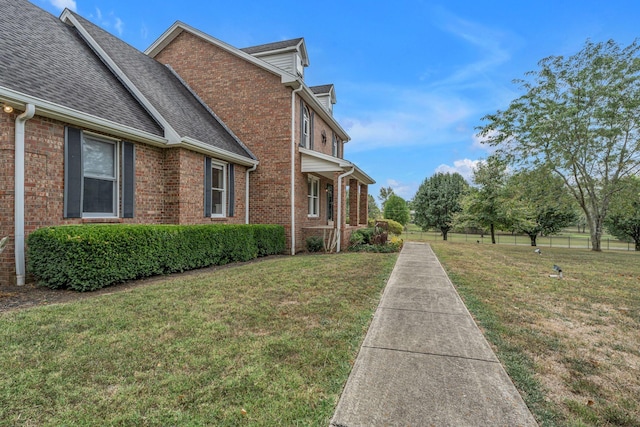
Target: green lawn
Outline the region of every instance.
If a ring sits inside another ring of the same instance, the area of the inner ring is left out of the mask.
[[[538,421],[543,426],[640,426],[640,254],[636,252],[614,251],[597,253],[584,249],[544,248],[542,255],[534,254],[532,247],[448,242],[439,241],[430,243],[462,297]],[[553,264],[561,266],[565,279],[551,278]]]
[[[146,426],[199,425],[327,425],[393,265],[397,254],[349,254],[284,257],[214,271],[171,277],[145,286],[74,302],[0,314],[0,425],[142,425]]]
[[[552,236],[537,236],[537,246],[541,248],[550,247],[582,248],[587,249],[591,248],[591,239],[589,233],[578,233],[576,229],[569,229]],[[408,224],[407,229],[402,235],[405,240],[410,241],[435,242],[443,240],[440,232],[435,230],[423,231],[414,224]],[[454,242],[484,244],[491,244],[491,238],[490,234],[479,235],[481,234],[449,233],[448,240]],[[499,232],[496,235],[496,244],[530,246],[530,238],[525,235],[514,235],[509,233]],[[622,242],[610,235],[604,234],[601,240],[601,246],[603,250],[627,250],[634,251],[634,243]]]

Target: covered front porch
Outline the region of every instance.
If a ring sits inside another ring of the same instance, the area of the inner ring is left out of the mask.
[[[319,224],[303,227],[303,235],[305,239],[310,236],[320,236],[330,243],[326,246],[328,250],[338,252],[347,247],[351,233],[354,229],[367,226],[368,216],[368,186],[376,182],[353,163],[346,160],[300,147],[301,159],[301,172],[322,177],[324,185],[319,186],[327,194],[327,213],[326,220]]]

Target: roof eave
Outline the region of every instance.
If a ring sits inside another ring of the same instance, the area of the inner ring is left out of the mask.
[[[179,144],[171,144],[174,146],[181,146],[197,152],[211,155],[218,159],[245,166],[254,166],[259,164],[258,160],[247,157],[215,147],[193,138],[189,137],[183,137]]]
[[[182,32],[186,31],[204,40],[217,46],[230,53],[285,79],[285,75],[290,75],[289,73],[235,47],[205,33],[180,21],[176,21],[173,25],[158,38],[152,45],[143,52],[154,59],[161,51]]]
[[[166,146],[168,142],[166,138],[141,130],[118,123],[64,106],[36,97],[9,89],[4,87],[0,87],[0,101],[9,103],[15,108],[22,109],[26,103],[35,105],[37,115],[95,131],[113,135],[128,140],[145,143],[157,146]]]

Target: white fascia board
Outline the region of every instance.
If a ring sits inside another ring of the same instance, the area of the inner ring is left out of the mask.
[[[259,161],[224,150],[210,145],[198,140],[188,137],[184,137],[179,144],[172,144],[172,146],[181,146],[188,149],[212,156],[218,159],[245,166],[254,166],[259,164]]]
[[[78,30],[84,39],[102,60],[134,96],[161,126],[164,130],[165,136],[170,143],[176,143],[180,141],[180,137],[178,133],[146,98],[141,92],[95,40],[68,9],[65,9],[60,18],[62,21],[72,25]]]
[[[302,155],[313,157],[336,167],[336,169],[330,169],[336,171],[347,171],[353,168],[355,169],[353,175],[357,180],[365,184],[370,185],[375,184],[375,180],[374,180],[355,164],[347,160],[339,158],[312,150],[306,148],[300,147],[299,150]],[[329,168],[321,170],[324,172],[329,171]],[[313,170],[308,172],[314,172]]]
[[[306,155],[319,159],[323,161],[328,162],[335,164],[337,168],[341,170],[345,168],[345,167],[349,167],[353,166],[351,163],[343,159],[322,153],[309,149],[303,147],[299,147],[300,153]]]
[[[36,106],[36,115],[49,118],[73,125],[116,136],[128,140],[145,143],[157,146],[165,147],[168,141],[164,137],[108,120],[35,97],[6,88],[0,86],[0,100],[9,104],[18,109],[24,109],[25,104],[29,103]]]
[[[180,21],[177,21],[148,48],[143,52],[153,58],[184,30],[226,51],[278,76],[284,79],[296,78],[287,72],[237,48],[205,33]]]

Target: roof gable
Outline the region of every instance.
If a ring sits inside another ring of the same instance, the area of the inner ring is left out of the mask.
[[[161,137],[163,133],[159,125],[110,71],[83,40],[75,29],[65,24],[51,14],[24,0],[0,0],[0,88],[41,100],[93,117],[98,117]]]
[[[95,44],[94,49],[102,50],[99,54],[106,56],[105,60],[112,61],[113,70],[134,92],[139,101],[165,126],[165,132],[169,132],[178,138],[172,143],[179,143],[184,140],[194,140],[235,155],[255,160],[255,157],[221,121],[173,71],[87,20],[72,12],[66,10],[63,18],[82,28],[91,39],[87,43]]]

